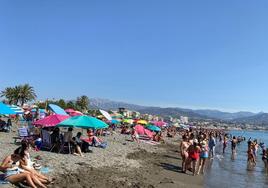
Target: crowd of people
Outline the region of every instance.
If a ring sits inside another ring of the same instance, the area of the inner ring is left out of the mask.
[[[237,145],[246,140],[246,138],[242,136],[235,136],[226,133],[222,130],[201,129],[197,130],[190,129],[181,132],[182,140],[180,146],[181,155],[182,159],[182,164],[181,168],[183,173],[186,173],[188,170],[192,172],[193,175],[197,175],[201,173],[203,174],[205,170],[206,164],[209,159],[213,160],[215,156],[215,149],[216,145],[223,148],[220,154],[224,155],[226,151],[227,146],[230,145],[231,153],[231,159],[235,160],[237,153]],[[249,168],[256,165],[259,146],[262,151],[262,158],[267,174],[268,172],[268,149],[263,142],[259,143],[257,139],[252,140],[250,137],[247,142],[248,144],[247,155],[248,157],[247,164]]]

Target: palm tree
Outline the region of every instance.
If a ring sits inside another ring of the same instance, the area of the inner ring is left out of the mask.
[[[14,96],[14,88],[10,87],[5,88],[3,91],[1,91],[0,97],[5,97],[6,100],[8,104],[13,104],[15,103],[14,99],[15,101]]]
[[[33,87],[28,84],[26,84],[18,86],[19,92],[20,90],[19,95],[19,99],[21,103],[22,107],[23,105],[23,104],[29,101],[31,101],[35,99],[36,98],[36,94]]]

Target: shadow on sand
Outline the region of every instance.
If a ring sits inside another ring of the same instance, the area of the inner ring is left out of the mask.
[[[157,165],[159,165],[159,166],[166,170],[169,170],[170,171],[182,173],[182,168],[178,166],[171,164],[165,163],[161,163]]]
[[[166,154],[162,156],[168,158],[172,159],[181,160],[181,158],[179,157],[171,156]]]

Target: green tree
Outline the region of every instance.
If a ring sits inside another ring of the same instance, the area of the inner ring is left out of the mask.
[[[70,101],[66,104],[66,108],[76,109],[75,104],[71,101]]]
[[[23,106],[24,103],[31,101],[35,99],[36,99],[36,94],[33,87],[28,84],[26,84],[18,86],[19,92],[20,90],[19,95],[19,99],[22,106]]]
[[[88,111],[89,103],[89,98],[87,96],[83,95],[83,96],[77,98],[76,103],[77,108],[83,112],[84,113],[86,113]]]
[[[57,102],[58,104],[61,108],[66,109],[66,103],[64,99],[61,99]]]

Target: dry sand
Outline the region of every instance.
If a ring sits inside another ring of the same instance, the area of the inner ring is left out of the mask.
[[[196,188],[203,187],[203,177],[199,176],[193,177],[192,175],[180,173],[180,169],[181,161],[178,150],[179,146],[179,138],[167,138],[166,143],[154,146],[149,144],[143,143],[138,144],[133,142],[128,141],[131,136],[123,135],[117,133],[103,138],[103,139],[109,143],[107,149],[93,148],[93,153],[86,153],[84,158],[68,154],[60,154],[43,151],[36,152],[34,151],[31,152],[31,157],[41,156],[42,160],[38,161],[44,166],[48,166],[52,171],[48,175],[56,178],[55,184],[49,186],[51,187],[60,188],[60,187],[71,188],[85,188],[89,187],[96,188],[121,188],[125,187],[142,188],[154,188],[171,187],[169,188],[187,187]],[[13,142],[12,137],[16,135],[16,131],[11,133],[0,133],[0,159],[2,160],[5,156],[10,154],[18,147]],[[2,187],[7,188],[11,187],[11,185],[0,185]]]

